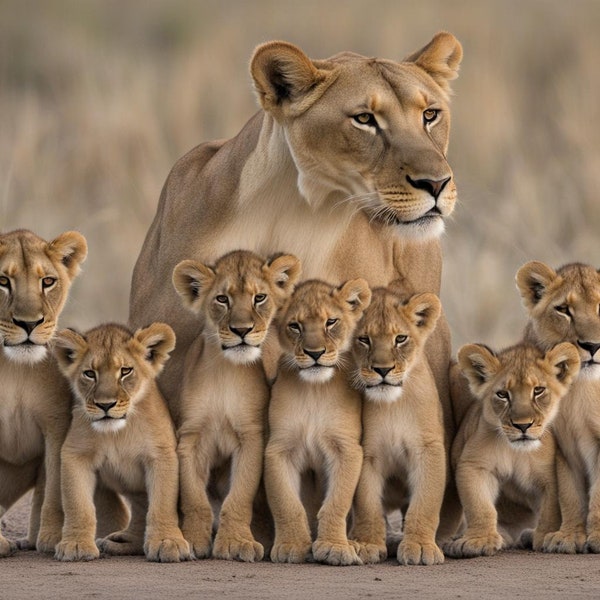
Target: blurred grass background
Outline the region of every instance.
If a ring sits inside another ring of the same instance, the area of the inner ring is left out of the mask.
[[[450,159],[459,186],[459,205],[444,237],[445,259],[442,297],[452,330],[454,346],[477,339],[498,347],[517,340],[525,318],[514,283],[515,270],[527,260],[541,259],[555,266],[575,260],[600,265],[600,0],[393,0],[42,0],[0,0],[0,232],[26,226],[48,240],[66,229],[77,229],[86,236],[91,250],[82,276],[76,283],[61,325],[86,328],[104,320],[127,320],[130,274],[155,209],[163,182],[175,160],[201,141],[234,135],[257,108],[247,67],[255,45],[273,38],[295,42],[312,58],[324,58],[344,49],[398,60],[426,43],[441,28],[452,32],[461,40],[465,53],[460,77],[455,83]]]

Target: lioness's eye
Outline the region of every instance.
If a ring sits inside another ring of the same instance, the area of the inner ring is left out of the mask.
[[[121,377],[124,377],[130,374],[133,370],[133,368],[131,367],[122,367],[121,370]]]
[[[94,370],[86,370],[82,372],[84,376],[89,379],[94,380],[96,379],[96,374]]]
[[[504,400],[508,400],[509,398],[509,392],[504,390],[500,390],[496,392],[496,396],[501,399]]]
[[[47,276],[49,277],[44,277],[42,280],[42,288],[46,289],[52,287],[56,281],[56,278],[51,277]]]
[[[326,327],[329,328],[333,327],[339,320],[340,319],[334,318],[328,318],[326,322]]]
[[[362,125],[366,125],[370,126],[375,127],[377,126],[377,122],[373,114],[369,113],[361,113],[352,117],[358,124]]]
[[[360,336],[357,338],[360,343],[368,347],[370,347],[370,338],[367,336]]]
[[[228,296],[224,295],[217,295],[216,297],[216,301],[221,304],[226,305],[228,305],[229,304],[229,300]]]
[[[562,305],[555,306],[555,310],[560,313],[570,317],[572,316],[571,313],[569,306],[566,304]]]
[[[438,116],[439,112],[437,109],[428,109],[423,112],[423,119],[425,124],[429,124],[436,120]]]
[[[301,330],[301,328],[299,324],[295,322],[292,322],[288,324],[288,328],[293,331],[296,332],[300,332]]]
[[[395,339],[395,343],[396,345],[400,345],[404,343],[408,338],[408,336],[406,335],[397,335]]]
[[[3,287],[10,288],[10,280],[5,276],[0,276],[0,287]]]
[[[545,392],[546,388],[541,386],[536,386],[533,391],[534,397],[538,397],[542,395]]]
[[[266,294],[256,294],[254,297],[254,303],[256,304],[260,304],[264,302],[266,300],[267,296]]]

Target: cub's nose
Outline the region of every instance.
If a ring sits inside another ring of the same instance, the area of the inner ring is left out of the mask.
[[[315,351],[311,350],[303,349],[304,353],[310,357],[316,362],[317,362],[320,357],[325,353],[325,350],[317,350]]]

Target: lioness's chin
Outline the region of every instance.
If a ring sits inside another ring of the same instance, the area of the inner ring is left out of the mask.
[[[43,345],[33,344],[18,344],[20,345],[8,346],[4,346],[4,352],[8,359],[16,363],[33,365],[43,360],[47,355],[47,347]]]
[[[583,380],[592,381],[600,380],[600,363],[583,363],[580,370],[579,374],[579,378]]]
[[[535,450],[541,446],[541,441],[538,439],[528,439],[520,438],[516,440],[510,440],[511,446],[515,450],[529,452]]]
[[[239,345],[234,347],[223,349],[224,355],[230,362],[237,364],[250,364],[259,360],[261,356],[261,349],[260,347],[245,345]]]
[[[107,418],[98,420],[92,422],[92,428],[96,431],[104,433],[115,432],[122,430],[126,425],[126,419],[124,418],[118,419]]]
[[[333,377],[334,373],[334,367],[318,366],[314,366],[312,367],[304,368],[299,371],[300,378],[308,382],[315,383],[324,383],[328,381]]]
[[[365,388],[365,395],[366,399],[373,402],[390,403],[397,401],[402,395],[402,386],[395,386],[383,384]]]
[[[427,214],[411,222],[396,221],[395,228],[402,237],[412,239],[416,241],[423,241],[437,238],[441,236],[445,229],[445,222],[443,217],[439,214],[431,215]]]

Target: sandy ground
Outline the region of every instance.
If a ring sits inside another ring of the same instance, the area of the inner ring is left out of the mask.
[[[36,599],[118,599],[157,598],[164,599],[188,597],[197,598],[259,599],[282,598],[290,600],[323,597],[327,600],[377,598],[438,598],[442,599],[521,598],[565,599],[600,598],[600,555],[563,556],[538,554],[524,551],[506,551],[494,557],[465,560],[447,559],[444,565],[429,567],[402,567],[389,560],[384,564],[353,567],[333,567],[313,564],[295,565],[280,565],[267,562],[252,564],[212,560],[166,565],[146,562],[143,557],[110,557],[87,563],[60,563],[51,557],[31,552],[21,552],[0,561],[0,599],[5,600]],[[12,539],[25,535],[29,503],[26,497],[2,518],[3,531]]]

